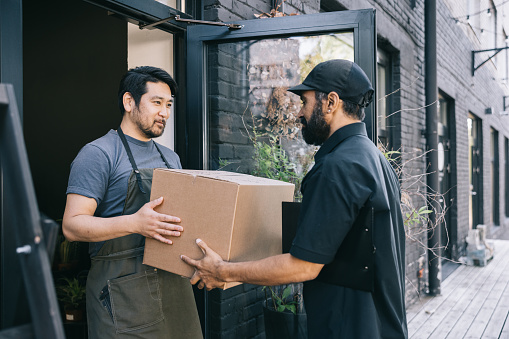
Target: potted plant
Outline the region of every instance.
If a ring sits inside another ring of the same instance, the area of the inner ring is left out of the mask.
[[[71,242],[66,239],[62,234],[60,237],[60,242],[58,254],[59,262],[58,260],[57,268],[59,271],[64,270],[71,270],[77,267],[78,262],[79,242]]]
[[[57,285],[57,296],[63,307],[65,315],[65,320],[73,322],[77,322],[83,320],[83,313],[86,297],[86,292],[85,285],[81,281],[76,278],[71,279],[67,278],[62,278],[59,285]]]
[[[303,309],[302,296],[302,284],[287,284],[289,285],[271,286],[263,286],[266,298],[263,309],[264,313],[265,334],[267,339],[280,338],[307,338],[307,316]]]
[[[264,305],[264,315],[265,333],[267,339],[276,338],[307,338],[307,317],[304,311],[302,296],[302,284],[293,284],[274,286],[263,286],[266,298]],[[262,135],[253,128],[254,137],[252,139],[254,147],[254,154],[253,158],[255,167],[253,174],[257,176],[294,183],[296,187],[294,199],[300,201],[302,197],[300,191],[300,184],[305,173],[298,174],[294,165],[290,160],[280,141],[280,136],[276,136],[268,134],[267,142],[262,140]]]

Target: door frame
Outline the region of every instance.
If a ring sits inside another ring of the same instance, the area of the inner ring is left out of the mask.
[[[247,20],[234,22],[243,26],[240,30],[229,30],[224,27],[206,26],[200,25],[188,27],[187,32],[187,77],[186,100],[187,112],[185,116],[185,121],[180,121],[181,125],[176,126],[178,131],[185,131],[186,147],[183,154],[185,160],[184,167],[195,169],[206,169],[208,160],[208,131],[206,90],[207,78],[206,67],[207,63],[206,54],[208,44],[216,42],[283,37],[302,35],[320,34],[345,31],[353,32],[354,40],[354,60],[365,72],[372,84],[376,84],[376,37],[375,10],[371,9],[323,13],[263,19]],[[365,122],[369,138],[376,143],[377,138],[376,125],[376,99],[365,109],[366,115]]]

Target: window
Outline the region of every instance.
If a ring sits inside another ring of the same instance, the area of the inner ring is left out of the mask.
[[[287,38],[279,38],[216,43],[208,45],[208,90],[207,95],[209,106],[207,119],[209,123],[207,149],[208,157],[207,168],[214,169],[233,170],[246,173],[253,173],[255,167],[261,169],[267,167],[260,162],[272,159],[261,155],[256,142],[265,142],[267,146],[276,147],[275,142],[282,147],[299,175],[306,173],[317,147],[307,145],[302,139],[297,118],[300,108],[300,101],[298,96],[287,91],[287,88],[300,84],[314,67],[321,62],[333,59],[343,59],[354,61],[353,32],[320,34],[318,35],[294,36]],[[267,148],[262,151],[275,150],[278,148]],[[258,155],[254,162],[253,155]],[[232,165],[225,166],[226,162]]]
[[[388,96],[392,91],[391,85],[392,83],[392,72],[389,54],[378,48],[377,55],[377,72],[378,70],[377,79],[377,105],[378,141],[385,149],[389,150],[393,149],[394,145],[392,134],[393,134],[391,112],[391,107],[392,97]]]
[[[251,133],[257,116],[278,122],[281,116],[287,117],[299,107],[298,97],[286,94],[286,88],[301,82],[307,73],[319,62],[335,58],[354,60],[366,73],[371,82],[376,84],[374,17],[373,10],[345,11],[276,18],[268,20],[245,20],[241,30],[229,31],[222,27],[196,25],[187,28],[187,92],[193,94],[187,96],[187,126],[188,168],[222,168],[225,160],[232,162],[235,170],[250,172],[253,153],[252,141],[246,132],[246,127]],[[375,114],[377,102],[373,102],[365,109],[366,115],[365,121],[368,135],[373,141],[376,134]],[[291,123],[276,131],[292,134],[295,130]],[[255,124],[257,128],[273,130],[272,126]],[[280,54],[273,51],[285,51]]]

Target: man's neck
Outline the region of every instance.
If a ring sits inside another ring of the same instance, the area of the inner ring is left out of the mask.
[[[348,125],[361,122],[361,121],[357,119],[353,119],[345,116],[341,119],[338,119],[335,124],[331,125],[329,136],[330,137],[335,132],[341,128]]]
[[[126,116],[124,112],[124,116],[120,125],[121,128],[124,134],[136,139],[142,141],[146,142],[152,140],[146,136],[139,128],[136,124],[132,123]]]

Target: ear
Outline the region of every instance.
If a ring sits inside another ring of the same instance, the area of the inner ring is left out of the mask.
[[[340,106],[341,108],[341,101],[342,101],[339,97],[337,93],[333,91],[334,92],[330,92],[327,97],[327,107],[326,111],[335,112]]]
[[[123,96],[123,104],[125,112],[129,113],[132,111],[135,104],[133,96],[129,92],[125,92]]]

